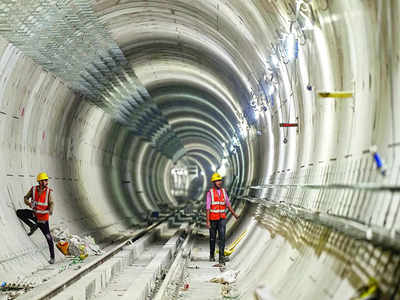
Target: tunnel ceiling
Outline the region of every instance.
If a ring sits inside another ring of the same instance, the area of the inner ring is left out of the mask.
[[[227,167],[227,183],[237,182],[238,189],[261,182],[283,165],[294,165],[297,158],[305,161],[311,150],[297,149],[296,141],[301,131],[280,130],[279,123],[295,123],[298,127],[311,120],[313,107],[306,92],[313,89],[309,72],[312,61],[310,50],[314,46],[320,57],[327,54],[326,44],[315,45],[314,40],[321,36],[322,28],[320,15],[325,9],[322,1],[237,1],[210,0],[198,1],[163,0],[133,1],[16,1],[2,2],[1,7],[3,12],[0,16],[2,35],[38,64],[55,75],[69,86],[81,101],[96,105],[116,123],[107,127],[99,140],[107,144],[102,161],[118,168],[111,189],[121,212],[126,210],[128,200],[132,208],[142,206],[147,210],[159,209],[166,206],[170,208],[177,205],[168,191],[168,171],[199,166],[206,182],[212,172]],[[130,162],[121,162],[112,155],[116,154]],[[290,149],[285,146],[289,139],[294,146]],[[254,163],[256,156],[260,163]]]
[[[265,68],[267,57],[271,52],[269,46],[278,21],[273,10],[280,9],[277,4],[261,1],[252,3],[241,1],[168,1],[130,1],[126,2],[98,1],[95,6],[96,13],[109,29],[111,34],[158,105],[185,146],[188,155],[193,155],[197,152],[205,152],[214,157],[216,166],[222,160],[224,151],[235,155],[237,148],[242,167],[247,166],[249,158],[249,144],[256,142],[253,136],[248,136],[248,131],[254,134],[257,120],[250,103],[255,91],[260,92],[259,80],[265,76]],[[254,175],[245,167],[248,183]]]
[[[255,132],[255,114],[250,105],[251,99],[260,88],[258,81],[265,75],[266,56],[270,53],[269,45],[278,20],[273,10],[278,8],[276,3],[257,1],[253,3],[240,1],[167,1],[95,1],[92,6],[86,1],[23,3],[11,0],[12,4],[2,4],[9,15],[3,15],[3,35],[38,63],[64,80],[83,98],[100,107],[136,135],[143,138],[164,155],[175,162],[185,154],[186,149],[204,151],[209,152],[219,164],[223,157],[223,152],[237,156],[243,167],[248,165],[251,153],[248,148],[254,137],[247,134]],[[244,173],[251,180],[252,175],[246,167]],[[180,135],[187,137],[181,140]]]

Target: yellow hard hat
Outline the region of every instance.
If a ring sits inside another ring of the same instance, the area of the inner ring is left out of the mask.
[[[40,173],[37,175],[37,180],[38,182],[42,180],[46,180],[47,179],[48,181],[48,175],[44,172]]]
[[[211,182],[218,181],[223,179],[221,175],[218,173],[214,173],[211,178]]]

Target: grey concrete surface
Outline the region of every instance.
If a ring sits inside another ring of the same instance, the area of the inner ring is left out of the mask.
[[[237,284],[245,300],[255,298],[255,291],[264,289],[278,299],[350,299],[373,278],[386,298],[399,299],[400,258],[397,250],[387,246],[385,238],[397,240],[400,233],[400,158],[399,77],[400,73],[399,0],[359,0],[231,0],[165,0],[23,1],[0,1],[0,187],[3,197],[0,202],[0,280],[10,282],[31,276],[36,270],[48,267],[47,243],[40,232],[28,238],[26,226],[16,217],[15,210],[25,207],[22,196],[35,184],[35,176],[44,170],[50,177],[49,185],[54,189],[55,210],[49,226],[67,225],[74,234],[91,235],[99,242],[117,240],[129,230],[147,227],[152,215],[166,215],[192,202],[204,201],[205,189],[214,170],[222,173],[234,207],[246,205],[239,228],[232,219],[228,224],[233,240],[246,229],[246,236],[235,253],[231,265],[240,271]],[[288,210],[270,209],[262,201],[286,205],[290,209],[299,207],[310,216],[324,214],[341,219],[344,229],[347,221],[387,232],[384,240],[370,233],[358,240],[335,227],[319,224],[317,219],[291,215]],[[204,208],[170,221],[174,226],[191,218],[204,225]],[[389,189],[324,188],[341,185],[364,187],[368,185],[393,187]],[[243,203],[240,196],[261,199],[257,204]],[[282,127],[284,123],[295,123],[296,127]],[[340,98],[340,92],[351,94]],[[63,261],[58,252],[57,263]]]

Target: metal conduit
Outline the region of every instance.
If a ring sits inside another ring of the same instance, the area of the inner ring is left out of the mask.
[[[322,185],[314,184],[267,184],[256,186],[250,186],[249,189],[260,190],[274,188],[289,188],[310,189],[341,189],[360,190],[373,191],[377,192],[381,191],[398,192],[400,191],[400,185],[390,185],[374,183],[359,183],[355,184],[326,184]]]
[[[393,229],[390,230],[382,227],[368,225],[358,220],[342,216],[333,215],[331,214],[318,211],[312,211],[295,205],[282,202],[278,203],[263,198],[243,197],[239,198],[252,203],[263,205],[272,210],[278,210],[283,215],[288,215],[305,219],[314,223],[326,226],[343,233],[353,238],[367,241],[376,246],[382,247],[382,248],[395,251],[400,253],[400,233]]]

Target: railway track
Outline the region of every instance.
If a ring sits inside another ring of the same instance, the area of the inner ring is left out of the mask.
[[[185,224],[175,230],[167,229],[169,238],[165,239],[165,219],[152,225],[114,247],[103,255],[95,258],[84,265],[77,271],[61,275],[41,285],[18,297],[17,300],[67,299],[90,299],[94,298],[107,299],[113,299],[115,295],[120,298],[127,294],[127,299],[147,299],[157,289],[189,231],[189,226]]]

